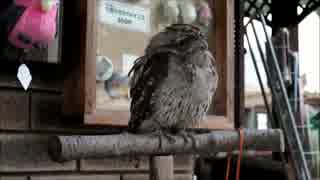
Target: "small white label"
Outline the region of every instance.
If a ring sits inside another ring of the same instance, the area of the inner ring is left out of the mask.
[[[24,89],[25,90],[27,90],[31,82],[32,78],[29,68],[24,64],[21,64],[18,69],[17,77]]]

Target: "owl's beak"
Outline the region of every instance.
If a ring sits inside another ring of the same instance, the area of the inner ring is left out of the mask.
[[[53,6],[55,2],[55,0],[41,0],[41,9],[45,12],[46,12],[50,11]]]

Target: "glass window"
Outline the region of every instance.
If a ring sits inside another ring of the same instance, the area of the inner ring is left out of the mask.
[[[152,36],[169,24],[178,23],[188,23],[196,25],[201,28],[204,32],[208,32],[212,16],[207,0],[127,0],[97,0],[97,39],[96,62],[97,71],[96,72],[96,104],[97,110],[122,111],[128,111],[130,103],[129,100],[128,72],[136,59],[144,54],[144,50]]]

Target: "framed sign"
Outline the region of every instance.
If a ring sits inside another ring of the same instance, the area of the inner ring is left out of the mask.
[[[64,106],[63,110],[66,116],[80,116],[86,125],[101,125],[121,127],[127,126],[130,114],[129,109],[130,104],[128,78],[127,73],[131,67],[135,59],[144,54],[144,50],[152,36],[158,32],[164,27],[172,23],[191,23],[201,28],[208,36],[209,46],[213,53],[221,59],[217,59],[219,75],[224,82],[220,82],[217,94],[211,110],[207,117],[207,121],[200,125],[200,128],[220,129],[233,129],[233,85],[232,57],[228,54],[233,52],[226,50],[232,48],[232,18],[230,9],[226,8],[227,2],[215,4],[211,4],[204,0],[196,0],[184,1],[190,4],[182,4],[176,3],[177,7],[171,7],[173,4],[166,4],[167,1],[154,0],[149,3],[128,3],[112,0],[85,0],[79,2],[74,17],[79,18],[73,21],[73,23],[78,22],[77,26],[74,24],[71,26],[80,28],[80,32],[76,33],[70,30],[69,34],[74,36],[69,37],[80,44],[74,48],[72,58],[74,61],[68,67],[68,75],[65,82],[64,99]],[[220,10],[223,15],[214,21],[215,14],[210,6],[220,6],[225,8],[224,10]],[[97,65],[97,61],[102,57],[106,57],[110,60],[104,65]],[[103,75],[111,72],[112,66],[112,74],[103,79],[97,79],[97,73]],[[216,28],[214,24],[222,24],[222,28]],[[64,57],[70,57],[70,52],[66,52]],[[215,39],[216,34],[220,34],[221,38]],[[173,12],[179,8],[182,12]],[[227,42],[220,42],[226,40],[230,40]]]

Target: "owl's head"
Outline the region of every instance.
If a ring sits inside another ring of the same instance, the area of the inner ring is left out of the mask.
[[[147,48],[146,49],[146,53],[149,54],[158,50],[161,48],[164,49],[169,49],[177,51],[179,53],[185,53],[187,50],[192,49],[196,47],[208,48],[207,41],[205,36],[198,27],[190,24],[172,24],[164,29],[164,30],[158,33],[154,36],[151,39]]]
[[[167,30],[170,34],[170,31],[176,35],[175,43],[171,46],[179,52],[181,58],[177,58],[178,64],[191,64],[201,68],[211,67],[210,66],[215,63],[212,55],[208,48],[207,38],[206,37],[202,31],[196,26],[188,24],[175,24],[173,25],[168,27]]]

